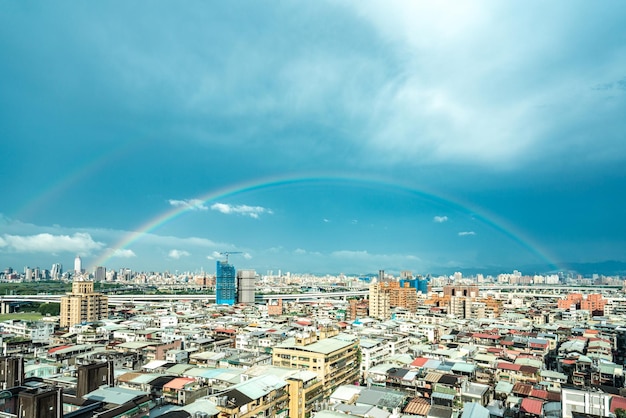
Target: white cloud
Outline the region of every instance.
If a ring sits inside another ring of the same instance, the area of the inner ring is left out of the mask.
[[[169,202],[170,205],[176,207],[183,207],[190,210],[200,210],[204,211],[209,209],[202,200],[198,199],[176,200],[170,199]]]
[[[330,256],[335,259],[355,261],[361,263],[370,264],[373,266],[378,266],[379,269],[381,265],[388,264],[402,264],[408,262],[414,263],[415,262],[422,262],[421,258],[411,254],[385,254],[371,253],[366,250],[338,250],[330,253]]]
[[[433,219],[434,222],[438,223],[442,223],[448,221],[448,217],[446,216],[435,216]]]
[[[273,210],[259,206],[237,205],[233,205],[221,203],[216,203],[211,206],[212,210],[218,211],[224,214],[237,214],[254,218],[258,219],[260,214],[273,214]]]
[[[173,249],[168,253],[168,257],[179,260],[182,257],[186,257],[191,255],[188,251],[182,250]]]
[[[331,221],[329,219],[325,218],[323,218],[323,222],[325,223],[329,223]]]
[[[298,256],[306,256],[307,259],[311,260],[312,257],[322,257],[327,255],[317,251],[309,251],[305,249],[301,248],[295,248],[297,249],[293,250],[292,254]]]
[[[607,106],[600,119],[587,110],[603,102],[583,87],[590,83],[590,78],[620,79],[623,75],[624,55],[608,53],[614,48],[612,41],[600,42],[602,32],[592,25],[581,32],[578,23],[585,14],[594,14],[594,22],[615,21],[615,16],[605,16],[606,11],[582,7],[574,8],[569,16],[554,25],[554,17],[560,13],[557,7],[547,7],[541,19],[516,4],[481,2],[452,7],[447,1],[429,2],[401,1],[388,2],[360,1],[347,3],[361,19],[368,21],[384,42],[392,57],[402,57],[394,78],[376,79],[374,70],[370,72],[371,86],[358,79],[361,84],[370,87],[369,101],[372,112],[356,107],[355,113],[362,118],[366,134],[359,137],[368,153],[378,157],[381,151],[394,160],[413,160],[418,157],[421,164],[457,161],[480,164],[486,161],[506,167],[522,163],[521,157],[532,156],[544,144],[572,149],[573,140],[559,141],[553,139],[572,130],[572,124],[591,123],[601,129],[608,118],[622,126],[617,111],[621,106]],[[593,39],[602,46],[592,51],[571,47],[573,38],[580,37],[586,40]],[[623,157],[625,149],[608,130],[603,143],[616,144],[617,155]],[[559,67],[544,65],[555,51],[559,51]],[[591,151],[609,158],[602,150],[614,147],[593,146]],[[556,117],[545,118],[546,106],[554,110]],[[597,58],[590,72],[588,55]],[[489,51],[484,60],[476,59]],[[608,82],[600,85],[615,85]]]
[[[459,236],[472,236],[477,234],[473,231],[463,231],[458,233]]]
[[[354,219],[350,222],[353,224],[357,224],[358,222],[358,220]]]
[[[72,235],[55,235],[48,233],[43,233],[35,235],[23,236],[6,234],[1,238],[0,247],[5,247],[11,250],[19,253],[26,252],[46,252],[50,253],[69,252],[84,255],[90,254],[93,250],[98,250],[104,247],[104,243],[93,240],[90,234],[77,232]]]
[[[331,256],[339,258],[366,258],[370,256],[370,254],[365,250],[353,251],[355,250],[338,250],[340,251],[335,251],[331,253]]]
[[[130,249],[116,249],[111,256],[111,257],[124,258],[131,258],[136,257],[136,254]]]
[[[247,252],[243,254],[244,259],[248,260],[252,259],[252,256],[248,253]]]

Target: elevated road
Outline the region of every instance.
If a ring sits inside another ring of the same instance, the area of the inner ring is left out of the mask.
[[[199,294],[184,294],[124,294],[120,295],[112,294],[107,295],[110,305],[121,305],[125,303],[151,303],[181,301],[215,301],[215,295]],[[306,301],[328,299],[345,299],[349,297],[361,297],[368,294],[368,290],[357,290],[353,291],[331,292],[317,292],[293,294],[289,293],[283,294],[257,294],[255,299],[265,301],[281,299],[295,301]],[[53,302],[59,303],[61,299],[64,295],[16,295],[12,296],[0,296],[0,303],[23,302],[38,302],[40,303]]]
[[[544,285],[521,286],[517,285],[478,285],[482,297],[491,294],[497,299],[504,300],[514,297],[547,298],[558,299],[569,293],[601,293],[605,298],[620,301],[626,300],[621,286],[566,286]],[[152,303],[182,301],[215,301],[215,295],[195,293],[186,293],[161,294],[140,293],[126,294],[108,294],[109,305],[121,305],[125,303]],[[357,290],[266,294],[257,294],[255,299],[264,301],[282,299],[286,301],[309,301],[314,300],[345,299],[351,297],[363,297],[368,295],[368,289],[361,289]],[[33,302],[60,302],[62,295],[53,295],[42,294],[38,295],[8,295],[0,296],[0,303]],[[443,292],[443,287],[431,288],[435,292]]]

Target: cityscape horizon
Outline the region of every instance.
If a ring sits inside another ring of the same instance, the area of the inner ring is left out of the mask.
[[[626,261],[625,174],[626,55],[620,40],[626,8],[617,2],[600,7],[556,1],[536,12],[515,4],[482,3],[452,15],[444,3],[342,4],[318,3],[299,8],[289,4],[251,5],[244,15],[232,5],[192,5],[174,10],[158,0],[147,10],[132,4],[101,4],[76,8],[64,2],[53,7],[41,1],[29,8],[10,2],[0,6],[0,38],[8,59],[0,65],[0,150],[6,162],[0,168],[4,196],[0,205],[0,266],[51,265],[81,254],[86,268],[123,266],[138,270],[210,270],[222,252],[238,252],[237,261],[261,271],[274,270],[363,273],[404,268],[424,272],[446,272],[457,269],[552,271],[586,269],[586,264],[618,273]]]

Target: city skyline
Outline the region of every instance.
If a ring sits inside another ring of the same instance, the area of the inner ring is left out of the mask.
[[[87,272],[99,266],[147,271],[212,271],[223,252],[236,253],[229,261],[239,269],[353,274],[408,270],[419,274],[457,269],[488,269],[503,271],[540,265],[553,272],[575,263],[626,262],[626,222],[623,218],[626,150],[626,50],[619,40],[626,6],[618,1],[592,5],[582,2],[507,4],[486,1],[463,5],[434,2],[271,4],[246,3],[246,14],[235,5],[191,3],[173,10],[165,3],[80,5],[67,2],[54,3],[4,4],[0,7],[0,50],[11,59],[0,62],[0,151],[4,157],[0,172],[4,194],[0,209],[0,268],[47,267],[60,262],[67,271],[78,254]]]

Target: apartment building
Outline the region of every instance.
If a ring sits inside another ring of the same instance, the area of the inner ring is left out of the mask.
[[[315,332],[303,331],[277,345],[273,350],[273,365],[277,366],[313,371],[322,382],[324,396],[328,396],[335,388],[343,384],[351,384],[358,380],[359,376],[358,358],[359,346],[358,338],[344,335],[318,340]]]
[[[72,292],[61,298],[60,317],[60,327],[67,327],[84,322],[95,322],[108,316],[108,297],[94,291],[94,282],[85,280],[75,280],[72,285]]]

